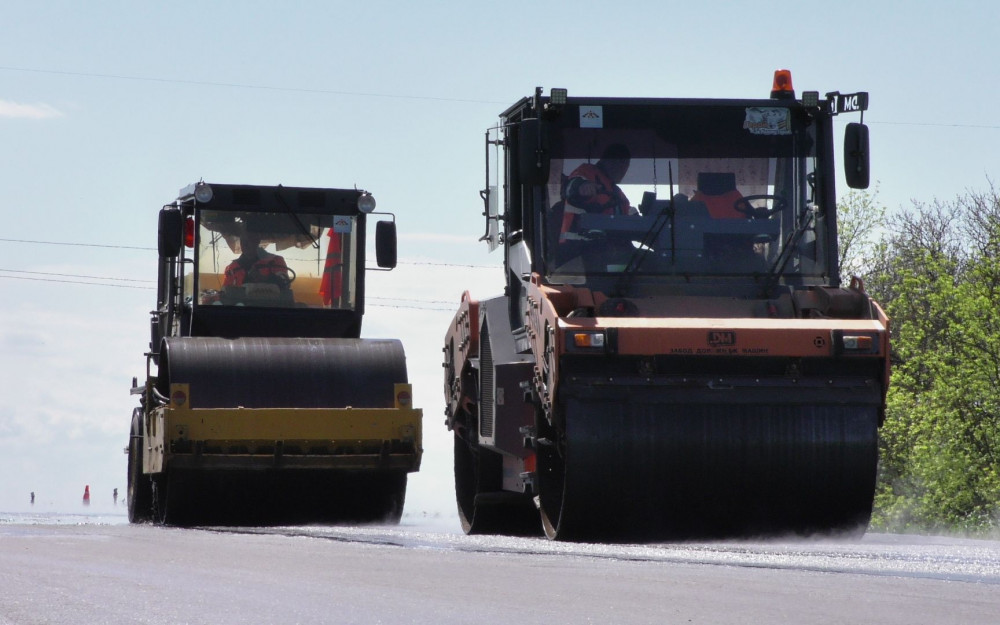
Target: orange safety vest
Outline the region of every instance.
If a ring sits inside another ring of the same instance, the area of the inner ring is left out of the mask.
[[[253,274],[267,282],[270,277],[288,278],[287,266],[283,257],[269,253],[259,248],[257,252],[258,258],[248,269],[243,265],[239,258],[230,263],[225,270],[225,276],[223,286],[242,286],[247,280],[248,275]]]
[[[570,237],[566,236],[575,230],[577,215],[585,213],[616,214],[626,215],[631,213],[629,201],[627,197],[617,184],[602,170],[596,164],[586,163],[576,168],[570,175],[567,184],[567,188],[571,185],[574,179],[581,179],[594,183],[597,187],[597,193],[584,202],[575,202],[568,196],[566,197],[560,235],[560,242]]]

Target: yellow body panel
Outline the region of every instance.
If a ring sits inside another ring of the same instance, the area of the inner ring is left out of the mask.
[[[387,440],[415,441],[419,438],[421,410],[381,409],[255,409],[237,408],[233,409],[197,409],[182,411],[167,411],[165,417],[165,429],[171,440],[294,440],[338,441]]]
[[[410,384],[396,384],[396,408],[189,408],[187,384],[173,384],[171,388],[171,403],[152,410],[145,439],[150,442],[143,460],[145,473],[160,473],[170,465],[239,467],[340,468],[361,469],[391,468],[415,471],[419,468],[422,452],[422,410],[410,407]]]

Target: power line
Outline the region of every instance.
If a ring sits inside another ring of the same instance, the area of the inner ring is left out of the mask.
[[[894,125],[911,126],[934,127],[966,128],[970,129],[1000,129],[1000,125],[964,124],[956,123],[913,122],[893,121],[886,121],[870,120],[866,123],[878,125]]]
[[[474,104],[504,105],[510,103],[505,101],[418,95],[338,90],[297,87],[283,87],[268,85],[214,81],[202,81],[187,79],[174,79],[149,76],[141,76],[92,72],[86,72],[5,66],[0,66],[0,71],[4,71],[114,80],[216,87],[260,90],[281,92],[360,97],[446,102]],[[1000,129],[1000,125],[888,121],[869,120],[869,124],[982,129]]]
[[[138,289],[150,291],[156,287],[107,283],[44,277],[29,277],[0,274],[0,279],[26,280],[36,282],[49,282],[79,285]],[[456,309],[436,306],[417,306],[405,304],[381,303],[376,303],[368,301],[365,306],[384,308],[452,312]],[[414,300],[386,298],[368,298],[369,300],[378,299],[390,302],[394,301],[435,304],[447,304],[448,302],[433,300]],[[117,280],[114,278],[98,278],[108,280]],[[0,269],[0,272],[11,271]],[[22,272],[26,273],[41,273],[39,272]],[[65,275],[63,274],[51,274],[55,275]]]
[[[456,307],[451,308],[435,307],[423,307],[407,305],[399,305],[385,304],[371,303],[366,301],[366,307],[373,307],[397,309],[419,310],[430,311],[455,312]]]
[[[461,268],[487,269],[494,270],[498,268],[496,265],[466,264],[451,263],[424,261],[398,261],[397,264],[412,265],[418,265],[435,266]],[[365,262],[371,263],[371,259]]]
[[[374,297],[365,295],[366,302],[375,301],[387,301],[410,302],[416,303],[437,304],[451,305],[457,303],[457,301],[429,300],[419,299],[395,298]]]
[[[19,72],[78,77],[174,84],[262,90],[283,92],[362,97],[368,97],[462,103],[499,105],[507,103],[497,101],[402,94],[363,92],[294,87],[281,87],[266,85],[212,81],[201,81],[186,79],[172,79],[155,77],[97,73],[93,72],[76,72],[61,70],[0,66],[0,70]]]
[[[16,239],[0,238],[0,242],[22,243],[48,245],[91,247],[113,249],[125,249],[149,251],[155,251],[156,248],[147,247],[116,245],[70,242],[62,242],[34,240]]]
[[[4,269],[0,268],[0,272],[16,273],[36,275],[90,279],[99,280],[127,282],[156,283],[152,280],[137,279],[113,277],[58,273],[8,269]]]
[[[0,269],[0,279],[5,279],[23,280],[35,282],[50,282],[76,285],[127,288],[151,291],[156,287],[88,281],[95,280],[149,283],[154,281],[109,277],[16,270]],[[452,312],[454,307],[445,308],[434,304],[450,305],[455,303],[439,300],[425,300],[417,299],[368,297],[367,306],[386,308]],[[43,277],[31,277],[15,275],[4,275],[4,273],[17,273]],[[432,306],[416,306],[411,304],[429,304]],[[379,303],[371,300],[377,300],[388,303]],[[81,278],[75,280],[66,278]]]
[[[111,249],[122,249],[146,251],[155,251],[157,248],[147,247],[71,242],[65,242],[18,239],[0,238],[0,242],[31,244],[64,246],[71,247],[75,246]],[[396,264],[405,265],[418,265],[463,268],[486,269],[496,269],[496,265],[486,265],[453,263],[426,261],[409,261],[401,260]],[[374,259],[366,259],[366,263],[370,266],[375,266]]]
[[[33,282],[52,282],[69,284],[124,288],[147,290],[155,290],[153,286],[136,286],[123,284],[119,284],[96,282],[91,282],[80,280],[74,280],[53,278],[41,277],[33,277],[6,275],[0,275],[0,279],[4,278],[8,279],[32,281]]]

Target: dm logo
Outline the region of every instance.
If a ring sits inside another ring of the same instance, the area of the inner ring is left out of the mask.
[[[730,347],[736,345],[736,336],[735,332],[729,331],[710,331],[708,334],[708,344],[712,347]]]

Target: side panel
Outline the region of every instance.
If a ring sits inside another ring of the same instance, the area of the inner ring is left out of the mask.
[[[165,452],[167,445],[164,434],[166,417],[169,408],[165,406],[152,410],[145,420],[143,441],[146,446],[142,453],[143,465],[143,472],[149,474],[158,474],[164,471],[165,465]]]
[[[534,405],[530,402],[529,387],[533,371],[533,356],[529,353],[518,353],[515,339],[510,328],[507,298],[497,298],[483,303],[481,326],[483,330],[480,346],[481,360],[480,403],[481,407],[480,440],[483,446],[523,458],[528,455],[520,428],[534,424]]]

